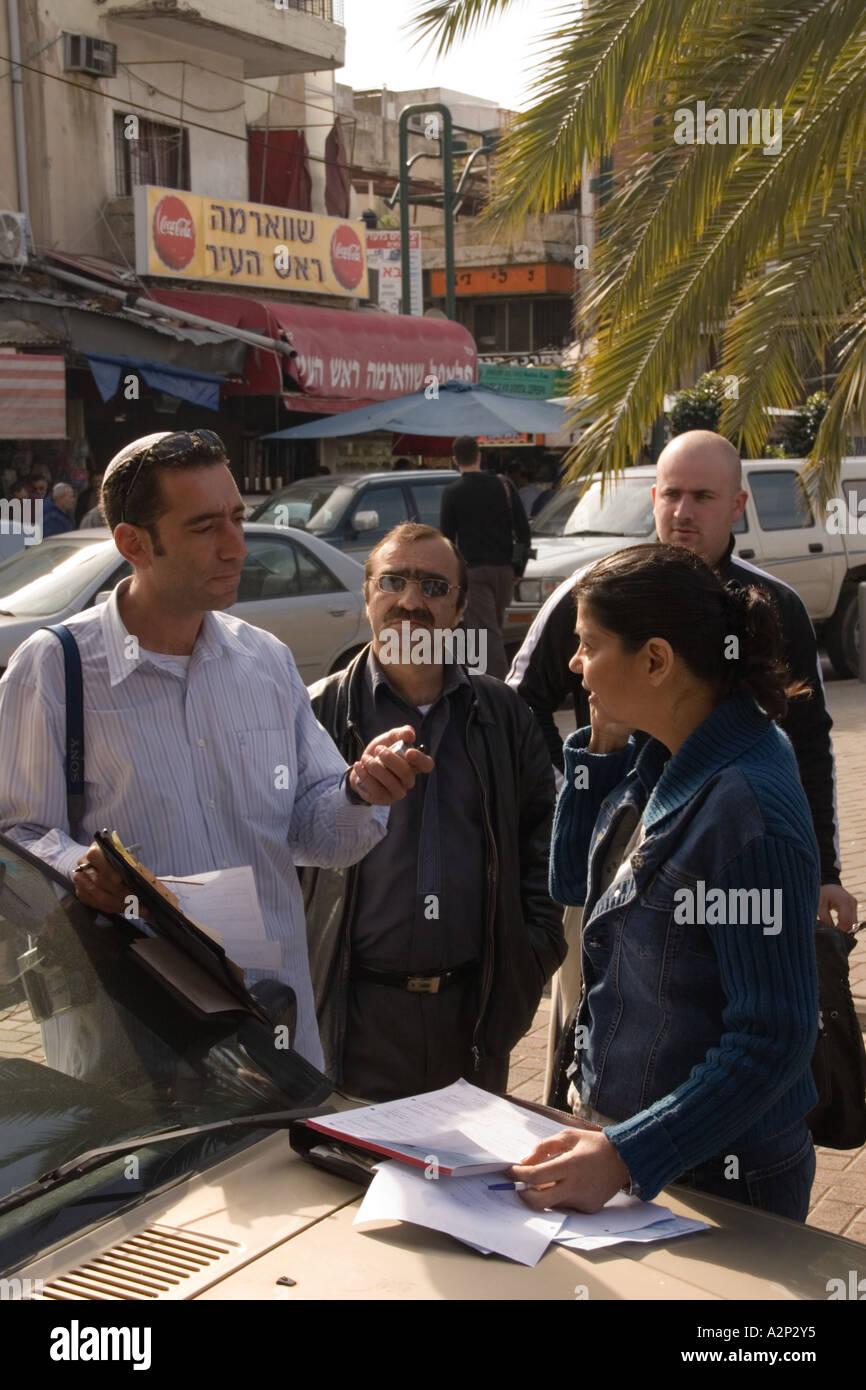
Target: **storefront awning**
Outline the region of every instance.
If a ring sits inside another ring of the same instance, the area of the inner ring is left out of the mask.
[[[219,410],[220,376],[124,356],[104,354],[88,354],[88,362],[104,403],[117,393],[121,377],[130,374],[139,375],[151,388],[214,411]]]
[[[67,437],[66,410],[66,374],[64,357],[2,350],[0,354],[0,438],[45,439],[62,439]]]
[[[333,309],[304,304],[257,300],[247,297],[161,289],[148,292],[153,300],[206,317],[286,340],[297,355],[283,364],[287,374],[298,384],[298,393],[287,392],[283,401],[289,409],[320,413],[334,413],[387,400],[425,388],[430,381],[476,380],[476,348],[473,338],[461,325],[447,320],[389,314],[380,311]],[[279,394],[283,393],[282,367],[275,352],[250,350],[244,372],[246,393]]]

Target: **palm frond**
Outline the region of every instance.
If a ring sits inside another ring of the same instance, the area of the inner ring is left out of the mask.
[[[406,27],[411,27],[417,35],[416,46],[427,38],[430,47],[436,42],[435,57],[439,58],[448,53],[455,44],[488,23],[497,15],[512,7],[522,0],[440,0],[430,5],[425,1],[411,17]]]
[[[827,411],[821,423],[804,475],[804,483],[809,494],[823,509],[838,485],[839,467],[845,452],[847,431],[853,424],[862,427],[866,414],[866,295],[852,309],[858,321],[845,337],[842,348],[842,364],[831,394]]]
[[[861,250],[866,243],[866,165],[863,161],[850,182],[840,169],[829,207],[819,198],[800,236],[777,265],[756,270],[742,290],[727,329],[721,371],[737,379],[738,393],[725,408],[719,428],[730,438],[741,441],[750,456],[759,453],[768,432],[767,406],[791,406],[801,398],[803,369],[837,339],[852,305],[866,290]]]

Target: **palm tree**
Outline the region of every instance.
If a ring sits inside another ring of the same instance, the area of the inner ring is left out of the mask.
[[[572,473],[619,471],[640,449],[644,430],[661,412],[665,394],[683,384],[712,338],[721,346],[720,374],[735,379],[719,427],[748,454],[759,454],[768,433],[767,406],[794,406],[809,393],[804,381],[816,361],[828,361],[837,370],[807,478],[821,503],[832,492],[847,430],[866,402],[866,10],[860,0],[591,0],[563,6],[551,31],[541,37],[529,107],[517,115],[500,146],[496,191],[485,215],[504,225],[557,207],[575,191],[583,168],[611,149],[625,124],[637,126],[639,155],[600,214],[599,239],[578,305],[578,328],[589,341],[571,387],[583,435],[571,458]],[[413,17],[417,34],[436,43],[439,55],[475,28],[507,10],[514,0],[426,0]],[[690,143],[686,112],[706,135],[703,143]],[[757,144],[750,112],[766,122]]]

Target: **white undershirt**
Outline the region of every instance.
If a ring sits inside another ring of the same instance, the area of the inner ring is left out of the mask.
[[[139,656],[144,657],[158,667],[185,678],[188,666],[191,659],[191,654],[184,655],[153,652],[139,647]]]

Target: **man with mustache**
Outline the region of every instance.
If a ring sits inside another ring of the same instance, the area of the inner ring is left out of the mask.
[[[346,669],[310,687],[313,710],[348,760],[359,759],[361,782],[377,762],[360,751],[379,731],[398,725],[411,726],[416,745],[424,744],[435,765],[391,811],[387,847],[375,846],[360,864],[347,871],[305,870],[302,882],[319,1025],[329,1073],[347,1093],[384,1101],[449,1085],[460,1077],[491,1090],[505,1090],[510,1050],[530,1027],[543,986],[564,955],[560,913],[547,894],[547,870],[554,778],[542,735],[525,703],[499,680],[455,664],[447,641],[433,639],[454,630],[465,608],[467,568],[455,546],[434,528],[409,522],[391,531],[366,559],[365,597],[374,640]]]

